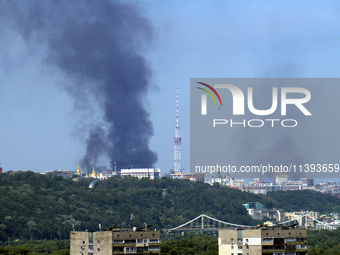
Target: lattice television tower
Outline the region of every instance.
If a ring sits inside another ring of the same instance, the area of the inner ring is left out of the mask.
[[[177,90],[177,124],[175,128],[174,148],[174,172],[176,173],[180,173],[182,172],[181,163],[181,140],[179,122],[178,103],[178,87]]]

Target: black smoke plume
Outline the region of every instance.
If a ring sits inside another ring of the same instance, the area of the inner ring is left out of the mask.
[[[129,2],[105,0],[96,1],[82,0],[64,0],[36,1],[21,1],[1,1],[0,8],[1,24],[14,29],[20,33],[27,44],[35,47],[40,45],[47,47],[45,61],[69,76],[73,80],[72,85],[68,85],[67,90],[78,100],[87,100],[82,95],[90,94],[96,99],[102,110],[107,129],[100,124],[93,124],[87,140],[87,153],[82,160],[82,166],[89,171],[96,163],[99,156],[104,155],[110,157],[112,169],[115,162],[118,169],[131,166],[136,167],[152,167],[157,160],[157,154],[150,150],[149,141],[154,132],[148,113],[145,109],[142,101],[148,91],[149,78],[151,73],[141,52],[143,48],[152,42],[154,29],[150,21],[144,16],[141,8]],[[88,105],[85,101],[81,105]]]

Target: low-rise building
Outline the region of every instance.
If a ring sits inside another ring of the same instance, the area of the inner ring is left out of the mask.
[[[228,175],[229,176],[221,176],[223,175],[219,172],[218,171],[215,178],[213,174],[212,176],[212,180],[209,179],[205,182],[211,185],[215,184],[213,183],[218,183],[223,186],[226,186],[230,188],[238,189],[243,191],[244,189],[244,180],[242,179],[235,179]]]
[[[278,191],[302,190],[306,189],[311,190],[315,190],[314,181],[314,179],[302,178],[298,180],[288,180],[288,179],[287,175],[282,175],[278,174],[280,175],[275,176],[275,182],[273,183],[264,182],[264,181],[257,178],[254,179],[247,184],[244,185],[244,191],[253,193],[266,195],[267,192]]]
[[[196,181],[204,182],[205,177],[204,179],[204,173],[194,173],[193,176],[195,178],[195,182]]]
[[[158,168],[138,168],[134,169],[130,168],[132,169],[121,169],[121,173],[120,171],[121,176],[125,176],[142,178],[157,179],[159,179],[161,176],[161,170]]]
[[[46,171],[44,174],[48,175],[48,174],[61,176],[62,177],[66,179],[68,179],[72,177],[72,172],[69,170],[48,170],[50,171]]]
[[[262,203],[258,202],[249,202],[242,205],[247,209],[249,215],[255,219],[260,220],[261,220],[265,217],[269,217],[268,211]]]

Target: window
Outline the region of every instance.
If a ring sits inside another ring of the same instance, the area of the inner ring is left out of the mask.
[[[132,252],[136,252],[137,250],[137,248],[135,247],[125,247],[125,251]]]
[[[242,242],[242,239],[238,239],[238,242]]]
[[[269,242],[273,241],[273,238],[263,238],[263,242]]]
[[[296,249],[306,249],[306,245],[296,245]]]
[[[93,241],[89,241],[89,245],[93,245]]]
[[[97,248],[97,252],[100,252],[100,248]]]
[[[249,250],[249,246],[246,246],[246,249]]]
[[[82,244],[85,244],[85,241],[82,241]]]
[[[125,244],[135,244],[136,243],[136,239],[125,239]]]
[[[242,250],[242,246],[238,246],[238,250]]]
[[[97,245],[100,245],[100,241],[97,241]]]
[[[234,248],[234,246],[231,246],[231,250],[235,249]]]
[[[235,242],[234,241],[233,237],[231,240],[231,243]]]

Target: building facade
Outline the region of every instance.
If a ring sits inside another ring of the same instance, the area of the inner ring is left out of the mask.
[[[261,255],[307,255],[307,229],[283,229],[279,227],[273,227],[271,228],[225,230],[219,230],[219,236],[218,240],[219,250],[219,255]]]
[[[309,226],[308,221],[309,217],[313,217],[315,219],[319,219],[320,215],[320,213],[319,212],[309,211],[301,211],[299,212],[285,212],[284,211],[282,220],[287,221],[295,219],[298,221],[300,227],[301,226]],[[312,219],[310,223],[313,225],[313,221]],[[310,215],[308,216],[301,217],[304,215]]]
[[[105,255],[124,254],[160,254],[160,231],[145,231],[143,230],[139,231],[135,228],[131,229],[113,229],[105,231],[87,232],[72,231],[70,234],[70,255],[83,254],[90,255],[95,254],[99,255],[101,254]]]
[[[121,171],[120,173],[122,177],[124,176],[133,177],[144,178],[155,179],[159,179],[161,176],[161,170],[158,168],[139,168],[137,169],[121,169]]]
[[[205,181],[204,177],[204,173],[194,173],[193,176],[194,177],[196,181],[204,182]]]
[[[265,217],[269,217],[268,211],[262,203],[258,202],[249,202],[242,205],[247,209],[249,215],[253,218],[258,220],[262,220]]]

